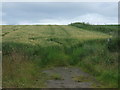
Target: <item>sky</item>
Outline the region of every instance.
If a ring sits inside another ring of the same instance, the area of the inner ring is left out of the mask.
[[[2,16],[2,22],[0,24],[5,25],[34,25],[38,24],[45,25],[51,24],[52,25],[66,25],[75,22],[84,22],[92,24],[117,24],[118,22],[118,3],[116,2],[3,2],[2,5],[2,15],[1,14],[0,16]]]

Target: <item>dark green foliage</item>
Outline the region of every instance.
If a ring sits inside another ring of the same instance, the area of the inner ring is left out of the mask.
[[[119,52],[120,50],[120,38],[114,38],[110,40],[107,44],[107,48],[111,51],[114,51],[117,52],[115,51]]]
[[[88,30],[101,32],[106,33],[112,35],[117,35],[119,30],[118,29],[119,25],[92,25],[85,23],[75,22],[77,23],[72,23],[69,25],[74,26],[80,28],[82,28]]]
[[[6,32],[1,35],[4,36],[10,32]]]

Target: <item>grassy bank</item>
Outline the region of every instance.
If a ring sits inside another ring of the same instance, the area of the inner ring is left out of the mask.
[[[76,23],[72,23],[69,25],[74,26],[80,28],[82,28],[90,31],[94,31],[101,32],[113,35],[117,35],[119,30],[118,31],[119,25],[92,25],[87,23],[83,23],[77,22]]]
[[[10,26],[5,26],[3,29],[3,33],[8,32],[7,34],[3,36],[3,46],[2,44],[3,52],[3,87],[45,87],[45,81],[47,80],[47,76],[43,73],[41,73],[41,70],[45,68],[64,66],[73,66],[82,68],[86,71],[90,73],[106,87],[118,87],[118,55],[117,51],[119,47],[116,45],[116,41],[112,38],[110,42],[106,40],[111,36],[100,32],[89,31],[70,26],[11,26],[11,31],[7,29]],[[17,27],[17,30],[13,31],[12,30]],[[111,44],[112,40],[114,43]]]

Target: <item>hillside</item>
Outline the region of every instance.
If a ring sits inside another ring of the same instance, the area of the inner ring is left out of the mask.
[[[114,39],[113,35],[108,33],[97,31],[89,29],[74,27],[76,26],[66,25],[3,25],[2,28],[2,35],[3,63],[3,87],[47,87],[45,84],[48,77],[45,73],[41,72],[49,68],[66,67],[75,67],[80,68],[94,77],[98,82],[102,84],[101,88],[102,87],[117,87],[118,73],[118,63],[117,58],[118,54],[116,50],[117,45],[114,49],[111,50],[112,46],[110,40]],[[57,74],[56,77],[60,77]],[[93,85],[94,88],[97,85]],[[36,80],[38,81],[36,84]]]

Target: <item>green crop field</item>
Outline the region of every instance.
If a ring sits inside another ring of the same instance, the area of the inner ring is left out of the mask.
[[[111,37],[112,36],[103,33],[91,31],[88,31],[74,27],[70,26],[60,26],[50,25],[52,26],[48,25],[44,26],[40,25],[42,26],[9,26],[11,27],[7,26],[5,26],[4,25],[2,34],[3,36],[3,42],[12,42],[23,43],[28,44],[37,45],[37,44],[41,46],[48,46],[55,45],[62,46],[74,44],[84,41],[88,40],[101,39],[106,39]],[[67,42],[68,39],[71,42]]]
[[[81,68],[84,70],[83,71],[87,72],[93,76],[104,86],[101,87],[118,87],[118,56],[117,49],[116,40],[113,34],[109,34],[105,32],[94,30],[87,28],[80,28],[73,25],[3,25],[2,28],[2,37],[3,69],[3,87],[33,87],[33,88],[37,87],[41,88],[42,87],[46,87],[45,83],[48,78],[45,74],[41,72],[43,70],[48,68],[65,67],[74,67]],[[111,28],[111,26],[107,26],[105,29],[108,27]],[[36,80],[40,79],[39,80],[36,84]],[[116,31],[117,29],[117,25],[115,29]],[[109,38],[112,41],[108,41]]]

